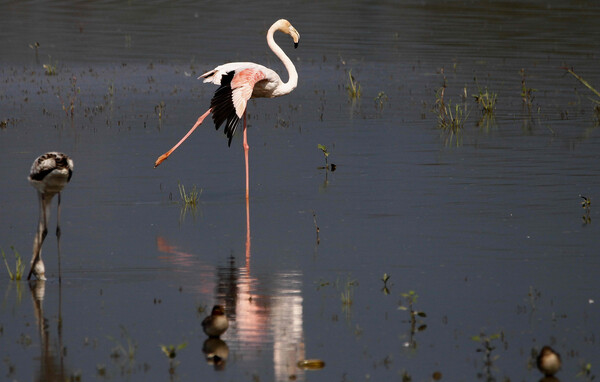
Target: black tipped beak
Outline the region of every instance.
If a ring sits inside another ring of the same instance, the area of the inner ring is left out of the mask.
[[[298,47],[298,43],[296,41],[294,44],[294,48],[297,48]]]

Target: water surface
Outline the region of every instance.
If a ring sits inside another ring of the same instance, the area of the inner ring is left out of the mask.
[[[444,380],[540,380],[530,354],[548,343],[563,355],[562,380],[574,380],[584,364],[600,358],[596,342],[599,232],[597,206],[600,143],[592,93],[560,67],[568,66],[600,88],[598,6],[591,2],[450,2],[266,3],[241,9],[237,3],[220,2],[209,7],[191,2],[28,2],[7,2],[0,6],[0,102],[3,197],[0,201],[0,245],[13,267],[12,245],[28,263],[37,221],[37,197],[25,179],[34,158],[48,150],[66,151],[75,160],[75,176],[63,193],[61,250],[62,284],[58,284],[54,211],[50,230],[43,249],[49,280],[43,285],[11,281],[1,268],[0,340],[3,375],[14,380],[53,380],[62,376],[122,380],[176,379],[310,381],[403,379],[426,382],[438,371]],[[298,88],[285,98],[249,102],[250,183],[249,226],[244,192],[243,153],[239,134],[228,149],[225,137],[207,122],[157,170],[151,167],[156,157],[172,146],[207,108],[215,88],[194,78],[221,63],[240,60],[261,62],[284,74],[284,69],[265,44],[264,36],[272,21],[287,17],[302,34],[297,51],[283,34],[275,38],[294,61],[300,77]],[[229,353],[226,364],[216,367],[205,362],[205,339],[200,323],[215,302],[225,305],[231,326],[222,339]],[[446,102],[468,105],[468,118],[458,135],[450,136],[437,127],[436,94],[446,77]],[[484,119],[472,96],[486,88],[499,95],[494,118]],[[177,184],[202,190],[196,208],[182,207]],[[471,337],[482,334],[492,339],[492,367],[486,367],[482,345]],[[346,90],[349,71],[361,85],[362,97],[351,101]],[[326,361],[323,370],[300,370],[295,364],[308,357]],[[409,290],[418,296],[412,308],[427,313],[412,324],[406,307]],[[170,364],[159,346],[185,344]],[[318,144],[326,145],[336,172],[318,169],[326,163]],[[529,108],[521,97],[523,81],[535,92]],[[593,200],[588,221],[580,194]],[[46,75],[43,65],[56,67],[56,75]],[[383,273],[391,275],[384,294]]]

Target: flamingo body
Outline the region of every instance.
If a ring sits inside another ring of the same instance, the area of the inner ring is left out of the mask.
[[[287,82],[283,82],[276,72],[262,65],[250,62],[236,62],[223,64],[201,75],[199,79],[203,78],[205,83],[212,83],[219,86],[211,100],[210,108],[198,119],[196,123],[180,141],[170,150],[157,159],[154,167],[160,165],[203,121],[208,114],[212,112],[216,130],[225,123],[224,133],[228,138],[229,147],[240,119],[244,118],[244,140],[243,145],[245,150],[246,164],[246,199],[249,195],[248,188],[248,161],[247,156],[249,147],[247,143],[245,114],[248,100],[252,98],[272,98],[288,94],[296,88],[298,79],[298,74],[291,60],[275,42],[273,36],[276,30],[290,35],[294,42],[294,47],[297,47],[300,35],[296,29],[286,19],[279,19],[269,29],[267,35],[267,43],[277,57],[281,59],[288,72],[289,78]]]

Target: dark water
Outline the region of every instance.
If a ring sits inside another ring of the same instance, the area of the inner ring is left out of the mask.
[[[3,266],[0,277],[0,374],[11,380],[174,380],[323,381],[400,380],[429,381],[437,371],[446,381],[537,381],[541,379],[530,354],[548,343],[563,355],[562,381],[589,380],[597,371],[598,276],[600,268],[597,195],[600,189],[600,137],[593,93],[560,67],[570,67],[599,89],[600,9],[595,2],[331,2],[326,4],[262,2],[260,6],[230,2],[199,4],[192,2],[29,2],[0,4],[0,172],[3,188],[0,204],[0,245],[14,269],[12,245],[28,263],[37,221],[37,197],[25,179],[33,158],[46,151],[61,150],[74,157],[76,173],[63,194],[61,225],[62,286],[58,284],[54,211],[43,252],[49,279],[44,285],[10,281]],[[287,97],[249,102],[250,183],[249,222],[247,227],[241,134],[228,149],[224,135],[207,122],[158,169],[151,168],[156,157],[172,146],[207,108],[215,88],[194,78],[222,62],[247,60],[266,64],[283,74],[284,69],[265,44],[264,36],[272,21],[287,17],[301,33],[300,47],[294,51],[287,35],[275,37],[297,66],[300,86]],[[221,371],[206,363],[201,321],[214,302],[224,304],[232,325],[222,338],[229,354]],[[436,92],[443,84],[442,67],[446,79],[445,102],[468,105],[468,118],[457,136],[437,128]],[[485,87],[499,96],[494,118],[484,119],[472,96]],[[196,209],[181,206],[178,184],[202,190]],[[346,89],[349,70],[361,84],[362,96],[352,102]],[[327,365],[321,370],[301,370],[295,364],[301,359],[321,358]],[[407,302],[410,290],[418,295],[412,309],[427,313],[411,323]],[[159,346],[185,344],[170,364]],[[327,145],[335,173],[317,168],[326,164],[317,144]],[[484,343],[471,338],[482,333],[494,348],[486,366]],[[533,94],[530,107],[523,105],[522,79]],[[581,203],[580,194],[592,199],[588,220]],[[56,67],[56,75],[46,75],[43,65]],[[577,375],[588,362],[592,375]],[[390,274],[386,294],[381,278]]]

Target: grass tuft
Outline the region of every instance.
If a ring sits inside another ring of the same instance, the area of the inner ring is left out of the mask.
[[[479,94],[474,96],[476,102],[480,105],[482,109],[482,113],[489,115],[494,113],[495,111],[497,96],[497,94],[493,92],[489,92],[487,86],[484,90],[478,89]]]
[[[469,115],[467,104],[464,101],[463,104],[457,104],[453,106],[451,100],[446,100],[445,95],[445,91],[447,87],[447,81],[442,67],[441,72],[443,79],[443,84],[436,92],[436,99],[434,111],[438,117],[438,128],[447,134],[446,143],[451,143],[454,138],[459,134],[460,134]],[[459,142],[457,138],[457,145]]]
[[[202,192],[202,189],[198,189],[195,184],[190,192],[186,192],[184,185],[178,182],[178,186],[181,199],[181,203],[187,206],[196,207],[198,203],[198,199]]]
[[[52,60],[51,56],[49,56],[49,60],[48,64],[43,64],[43,68],[45,69],[45,74],[48,75],[57,75],[57,62]]]
[[[14,274],[12,271],[8,263],[4,250],[0,248],[5,265],[11,280],[18,281],[22,279],[24,273],[25,265],[22,260],[21,256],[18,251],[15,250],[13,246],[10,246],[15,256],[16,264]]]

